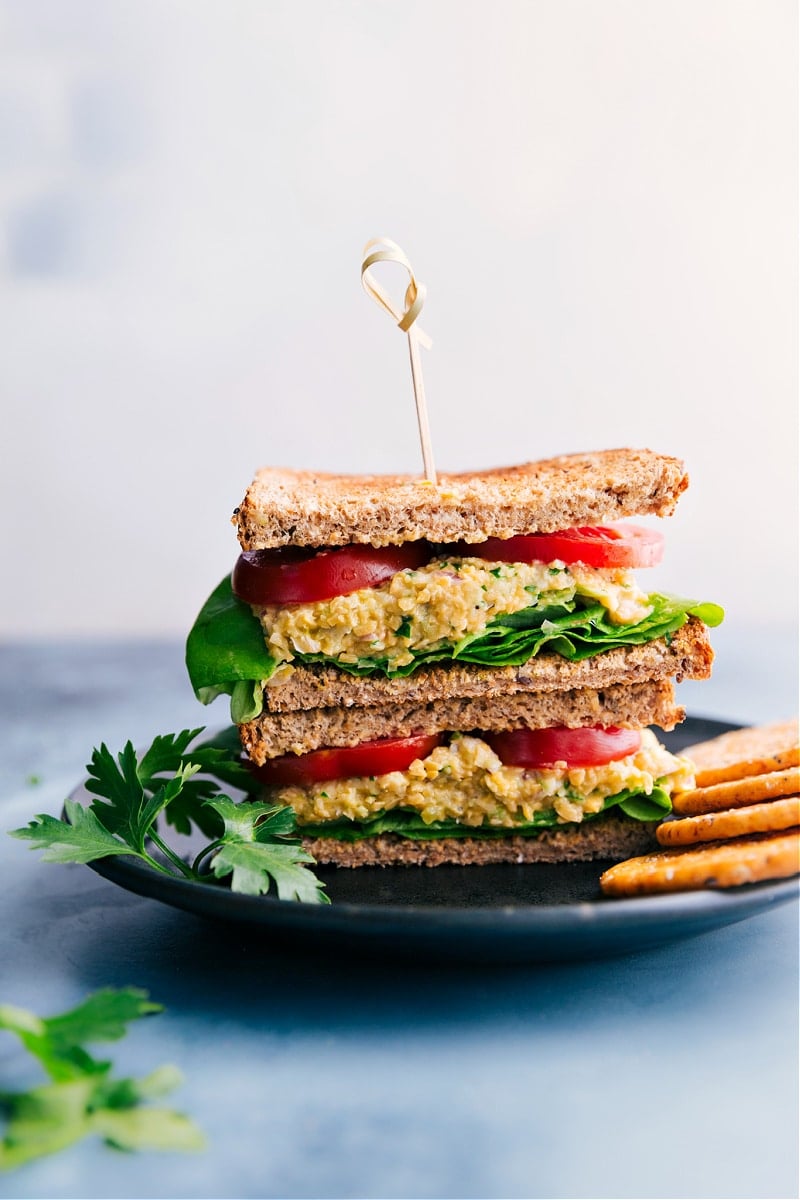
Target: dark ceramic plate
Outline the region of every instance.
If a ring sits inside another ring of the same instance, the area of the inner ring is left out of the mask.
[[[597,885],[604,863],[500,865],[478,867],[319,869],[333,904],[311,905],[232,893],[221,886],[200,884],[162,875],[136,860],[109,858],[89,865],[101,875],[131,891],[201,916],[258,927],[272,939],[361,955],[490,962],[530,962],[588,958],[629,953],[732,924],[796,897],[797,881],[792,879],[735,888],[616,900],[602,899]],[[689,718],[680,729],[662,737],[672,751],[736,727],[711,719]],[[90,799],[81,784],[72,795],[85,803]]]

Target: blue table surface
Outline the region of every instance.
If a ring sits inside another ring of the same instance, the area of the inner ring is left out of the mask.
[[[242,927],[214,924],[125,892],[85,867],[44,864],[20,841],[0,835],[0,1000],[48,1014],[65,1009],[98,987],[137,985],[166,1006],[166,1012],[136,1024],[109,1052],[120,1071],[139,1076],[167,1061],[179,1065],[185,1083],[168,1101],[192,1116],[208,1135],[208,1148],[198,1154],[121,1154],[94,1140],[0,1178],[3,1197],[507,1197],[772,1198],[798,1195],[798,912],[794,902],[721,930],[622,958],[552,965],[496,966],[374,962],[278,947]],[[1,830],[24,824],[37,812],[57,812],[96,744],[146,743],[155,733],[226,721],[224,701],[204,712],[191,696],[177,642],[10,644],[0,650],[3,723],[0,762]],[[731,641],[710,684],[685,686],[681,695],[692,713],[756,723],[792,714],[796,703],[792,661],[769,673]],[[10,1035],[0,1034],[0,1088],[33,1084],[36,1070]]]

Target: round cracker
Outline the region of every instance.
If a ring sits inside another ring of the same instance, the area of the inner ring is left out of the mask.
[[[796,719],[755,727],[748,727],[728,732],[708,741],[690,746],[682,752],[695,764],[696,784],[700,787],[785,769],[800,764],[800,735]]]
[[[691,849],[667,849],[619,863],[602,874],[600,881],[602,891],[609,896],[627,896],[701,889],[706,887],[725,888],[800,874],[800,832],[793,830],[787,833],[760,835],[709,844]]]
[[[694,815],[760,803],[767,800],[794,795],[800,791],[800,768],[792,768],[731,781],[676,794],[673,798],[673,810],[680,814]]]
[[[750,806],[678,819],[664,822],[655,830],[658,843],[665,846],[682,845],[728,839],[754,833],[761,833],[788,829],[800,824],[800,796],[793,796]]]

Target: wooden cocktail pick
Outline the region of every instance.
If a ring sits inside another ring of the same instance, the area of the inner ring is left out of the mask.
[[[374,238],[367,241],[362,255],[361,278],[365,290],[394,320],[400,329],[407,334],[414,394],[425,475],[430,484],[437,485],[437,479],[431,442],[419,347],[431,348],[431,340],[416,323],[425,301],[426,293],[425,286],[417,281],[408,258],[400,247],[389,238]],[[379,262],[390,262],[402,265],[408,271],[409,281],[405,294],[403,311],[399,312],[389,296],[377,282],[371,272],[371,268]]]

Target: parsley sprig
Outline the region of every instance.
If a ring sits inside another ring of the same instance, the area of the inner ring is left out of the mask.
[[[187,1117],[172,1110],[142,1103],[172,1090],[182,1079],[176,1067],[165,1065],[141,1078],[114,1078],[111,1062],[95,1058],[86,1048],[87,1044],[119,1040],[132,1020],[163,1010],[161,1005],[150,1002],[146,992],[132,988],[99,990],[70,1011],[46,1019],[12,1005],[0,1005],[0,1028],[18,1036],[24,1047],[38,1060],[50,1082],[22,1092],[0,1092],[0,1115],[5,1117],[5,1128],[0,1130],[0,1170],[12,1170],[32,1160],[63,1149],[91,1135],[98,1135],[108,1144],[122,1149],[199,1150],[205,1145],[202,1133]]]
[[[160,873],[205,883],[229,878],[232,891],[255,895],[267,894],[272,886],[280,899],[312,903],[329,902],[323,887],[306,864],[315,863],[296,838],[296,819],[290,808],[248,801],[237,803],[219,790],[216,780],[244,789],[252,786],[252,777],[232,753],[225,735],[189,749],[202,728],[158,736],[139,759],[130,741],[115,758],[105,744],[93,749],[85,788],[96,797],[88,807],[73,799],[65,800],[66,820],[40,813],[25,827],[10,831],[13,836],[30,841],[46,861],[88,863],[104,857],[120,855],[136,857]],[[210,840],[189,863],[166,842],[159,819],[186,835],[194,824]]]

